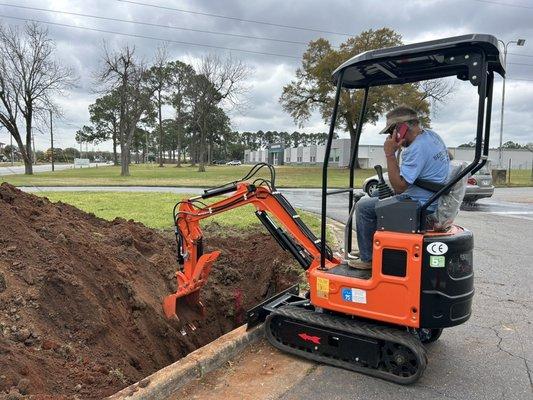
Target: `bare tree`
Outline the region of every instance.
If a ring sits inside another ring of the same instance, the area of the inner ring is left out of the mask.
[[[159,139],[158,144],[159,162],[159,166],[163,168],[163,142],[164,138],[162,118],[162,107],[165,101],[165,97],[164,93],[168,88],[171,82],[171,74],[168,62],[168,56],[166,46],[162,46],[157,48],[154,64],[148,72],[148,80],[153,89],[153,95],[158,114],[158,121]]]
[[[101,83],[108,87],[111,90],[116,90],[119,94],[119,107],[120,111],[119,124],[119,140],[121,152],[121,176],[129,176],[130,150],[137,125],[142,116],[150,109],[151,105],[150,99],[154,92],[154,88],[147,83],[147,69],[144,63],[135,57],[135,48],[127,46],[120,50],[115,52],[110,52],[104,44],[103,68],[99,77]]]
[[[455,81],[451,82],[445,79],[434,79],[420,82],[419,86],[423,94],[420,99],[420,101],[429,101],[432,107],[432,113],[435,114],[437,113],[439,105],[445,103],[447,99],[455,90]]]
[[[55,46],[46,29],[35,23],[27,23],[22,30],[17,27],[0,25],[0,123],[8,130],[15,140],[18,146],[25,165],[25,174],[33,174],[32,162],[33,160],[31,147],[33,121],[39,114],[49,110],[59,113],[58,106],[52,101],[53,95],[62,94],[63,90],[74,85],[76,79],[72,69],[55,59]],[[20,127],[23,121],[24,128]]]
[[[237,108],[242,104],[243,96],[249,89],[244,82],[251,72],[249,67],[241,61],[230,57],[222,59],[215,55],[208,55],[202,59],[198,68],[198,79],[196,79],[196,93],[194,102],[196,111],[196,116],[195,123],[200,133],[199,148],[199,172],[205,172],[205,165],[206,159],[205,155],[209,113],[214,111],[218,105],[231,109]]]

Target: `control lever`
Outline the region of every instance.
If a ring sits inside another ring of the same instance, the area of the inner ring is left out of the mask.
[[[393,196],[394,194],[393,190],[390,187],[384,180],[382,166],[380,165],[375,165],[374,169],[376,170],[378,177],[378,195],[380,200],[383,199]]]

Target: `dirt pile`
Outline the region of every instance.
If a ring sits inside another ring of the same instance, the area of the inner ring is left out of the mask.
[[[120,219],[108,222],[63,203],[51,203],[47,199],[24,193],[6,183],[0,186],[0,399],[7,393],[29,395],[37,399],[60,398],[100,398],[111,394],[180,358],[242,323],[245,310],[270,294],[296,281],[298,272],[291,260],[268,235],[227,233],[225,238],[217,237],[219,230],[212,226],[206,230],[207,250],[222,249],[222,254],[211,273],[209,283],[202,292],[202,301],[207,307],[207,316],[198,326],[196,331],[190,331],[184,336],[178,331],[176,322],[165,320],[161,307],[162,297],[175,290],[175,246],[172,235],[147,228],[141,224]]]

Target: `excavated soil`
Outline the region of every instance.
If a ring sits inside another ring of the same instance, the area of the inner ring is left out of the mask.
[[[171,234],[150,229],[139,223],[122,219],[106,221],[64,203],[51,203],[47,199],[24,193],[5,183],[0,186],[0,398],[17,399],[23,395],[33,399],[100,398],[105,397],[171,363],[243,323],[245,310],[272,294],[297,281],[299,272],[289,256],[280,250],[274,240],[262,233],[227,232],[212,224],[206,228],[206,250],[221,249],[222,254],[214,266],[207,285],[202,292],[202,301],[206,306],[207,314],[194,331],[189,328],[183,336],[176,321],[164,319],[161,306],[162,297],[175,290],[175,244]]]

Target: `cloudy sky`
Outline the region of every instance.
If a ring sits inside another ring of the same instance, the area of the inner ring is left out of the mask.
[[[57,57],[64,63],[73,67],[80,78],[79,85],[57,101],[63,108],[64,117],[56,122],[56,147],[76,146],[73,133],[88,121],[88,105],[95,101],[94,74],[98,68],[104,40],[112,48],[118,48],[127,43],[135,45],[138,53],[147,60],[152,59],[160,38],[167,40],[170,57],[194,64],[204,54],[215,53],[240,58],[253,68],[250,80],[249,106],[245,113],[232,114],[233,129],[241,131],[271,130],[292,131],[297,129],[289,115],[284,112],[278,102],[283,86],[292,80],[307,42],[324,36],[335,46],[363,30],[390,27],[401,34],[405,43],[409,43],[470,33],[490,33],[506,42],[520,38],[526,39],[526,46],[509,45],[505,108],[504,141],[533,142],[533,2],[526,0],[312,0],[273,1],[155,0],[69,0],[0,0],[0,23],[19,25],[26,19],[52,23],[48,25],[50,36],[57,42]],[[469,83],[458,82],[453,96],[432,115],[433,125],[450,147],[472,140],[475,136],[476,92]],[[497,76],[495,86],[491,146],[498,146],[499,137],[502,79]],[[369,126],[364,129],[362,144],[382,143],[382,137],[376,136],[379,126]],[[314,115],[302,130],[312,132],[327,131],[319,115]],[[49,148],[49,137],[36,134],[36,148]],[[137,24],[78,15],[73,13],[145,23]],[[0,130],[0,142],[10,143],[5,130]],[[108,143],[98,146],[104,151],[111,147]],[[202,32],[197,30],[237,35],[233,36]],[[275,39],[297,43],[279,42],[265,39]],[[117,33],[133,35],[138,37],[124,36]]]

